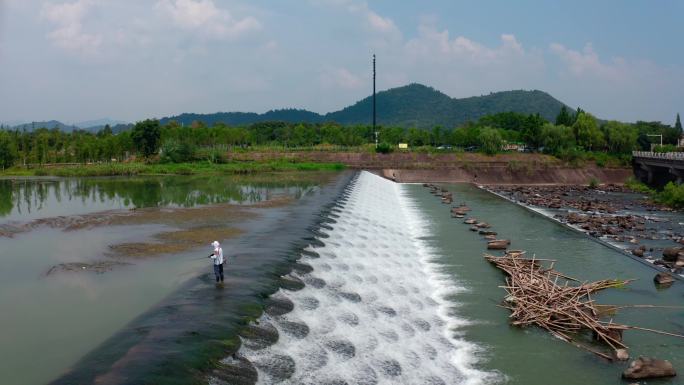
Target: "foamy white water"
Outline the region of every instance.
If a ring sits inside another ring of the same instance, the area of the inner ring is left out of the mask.
[[[467,322],[453,313],[453,305],[444,298],[459,291],[452,278],[441,275],[434,254],[420,237],[426,236],[429,225],[402,186],[367,172],[362,172],[351,190],[347,201],[336,211],[332,230],[323,230],[329,237],[320,239],[326,246],[309,248],[320,257],[303,256],[302,262],[313,266],[313,272],[295,276],[307,283],[301,291],[280,291],[273,296],[294,303],[294,310],[283,315],[262,317],[260,324],[272,324],[279,332],[279,341],[270,347],[245,343],[239,353],[254,363],[259,375],[259,384],[480,384],[493,382],[496,376],[472,368],[477,359],[477,347],[460,337],[457,328]]]

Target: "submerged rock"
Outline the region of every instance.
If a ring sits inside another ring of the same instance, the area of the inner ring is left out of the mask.
[[[639,248],[633,249],[632,248],[631,253],[635,256],[643,258],[644,257],[645,247],[641,247]]]
[[[258,374],[256,369],[250,361],[243,357],[236,357],[221,363],[217,368],[213,370],[212,375],[222,383],[233,385],[255,385],[258,379]]]
[[[254,365],[272,378],[272,383],[282,382],[290,378],[295,373],[295,362],[291,357],[284,355],[277,354],[272,356],[264,357],[254,361]]]
[[[669,361],[643,357],[639,357],[639,358],[631,362],[628,368],[623,372],[622,377],[626,379],[642,379],[653,378],[672,377],[677,375],[672,365]]]
[[[253,325],[251,324],[247,326],[238,333],[244,340],[244,345],[251,349],[258,350],[263,349],[274,344],[278,341],[279,337],[277,329],[269,323],[264,322],[258,325]]]
[[[350,292],[339,292],[338,295],[343,298],[351,302],[358,303],[362,301],[361,297],[358,293]]]
[[[658,273],[654,278],[654,282],[658,285],[670,285],[674,282],[674,278],[672,275],[662,272],[664,273]]]
[[[314,268],[310,265],[303,263],[298,262],[293,265],[293,270],[300,274],[307,274],[312,272]]]
[[[663,251],[663,260],[670,262],[674,262],[678,260],[680,256],[684,256],[684,249],[679,247],[674,247],[672,248],[665,248]]]
[[[391,359],[381,360],[374,363],[374,366],[383,374],[390,377],[396,377],[401,375],[402,371],[401,365],[395,360]]]
[[[279,286],[284,289],[290,291],[298,291],[304,288],[306,284],[299,279],[295,277],[289,276],[285,276],[280,278]]]
[[[119,266],[130,265],[130,263],[108,260],[105,261],[100,261],[88,263],[72,262],[74,263],[61,263],[50,268],[44,275],[49,276],[60,272],[88,272],[100,274],[110,271]]]
[[[264,311],[268,314],[272,316],[277,316],[285,314],[291,312],[294,308],[294,304],[289,299],[279,298],[270,298],[266,300],[266,305]]]
[[[487,245],[487,249],[494,250],[503,250],[507,249],[510,244],[510,240],[491,240],[493,241],[488,241]]]
[[[310,333],[310,328],[304,323],[287,321],[283,321],[278,324],[282,329],[284,333],[293,337],[300,339],[304,338]]]
[[[333,340],[327,341],[324,344],[328,349],[334,353],[340,358],[344,360],[350,359],[354,357],[356,353],[356,349],[354,345],[350,341],[344,340]]]

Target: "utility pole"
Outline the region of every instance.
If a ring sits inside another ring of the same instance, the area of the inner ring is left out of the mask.
[[[373,96],[372,100],[373,106],[373,129],[375,136],[375,143],[376,149],[378,146],[378,132],[376,126],[376,57],[374,53],[373,56]]]

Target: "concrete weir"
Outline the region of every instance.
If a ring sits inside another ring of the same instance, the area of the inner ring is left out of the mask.
[[[427,223],[406,191],[406,187],[368,172],[361,172],[347,188],[344,199],[330,211],[334,222],[321,228],[320,244],[310,246],[302,253],[300,262],[312,269],[295,269],[290,276],[304,283],[304,287],[278,290],[270,299],[276,304],[274,311],[267,311],[253,326],[260,330],[244,337],[239,353],[223,360],[224,369],[218,371],[209,379],[209,384],[273,384],[468,384],[491,383],[493,374],[474,369],[478,347],[455,335],[455,328],[463,320],[451,312],[444,298],[460,290],[439,273],[432,250],[421,238],[427,236]],[[244,367],[254,368],[242,371],[243,377],[232,375]],[[274,328],[278,335],[277,342],[273,337]]]

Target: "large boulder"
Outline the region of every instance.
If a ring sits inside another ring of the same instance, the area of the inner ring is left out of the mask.
[[[639,358],[631,362],[628,368],[623,372],[622,377],[626,379],[644,379],[651,378],[672,377],[677,375],[672,365],[669,361],[643,357],[639,357]]]
[[[684,256],[684,249],[677,247],[674,247],[670,248],[665,248],[663,251],[663,258],[665,261],[672,262],[676,262],[679,258],[680,256]]]
[[[659,285],[669,285],[673,283],[675,278],[671,275],[667,273],[662,272],[657,274],[654,278],[654,282]]]
[[[487,249],[494,250],[503,250],[507,249],[510,244],[510,240],[492,240],[487,242]]]

